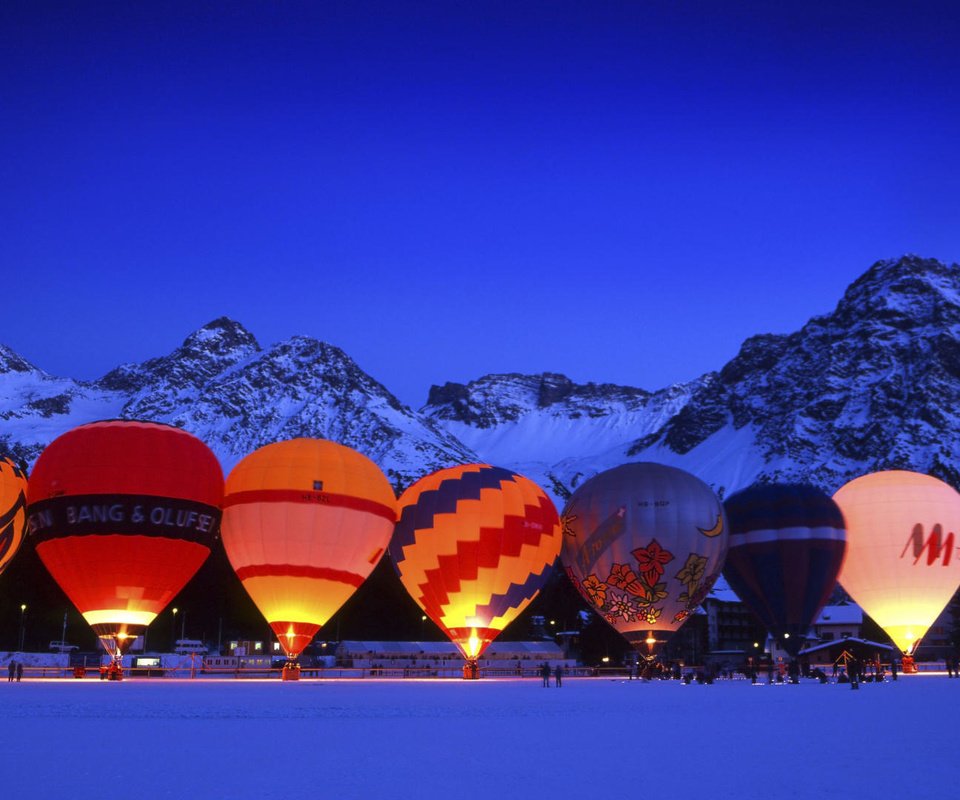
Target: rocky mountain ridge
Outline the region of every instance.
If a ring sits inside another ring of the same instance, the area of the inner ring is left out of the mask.
[[[416,411],[405,406],[335,346],[302,336],[265,348],[240,323],[221,317],[195,332],[169,355],[119,367],[95,382],[81,382],[49,375],[0,345],[0,449],[30,463],[51,439],[79,423],[110,417],[147,418],[184,427],[211,445],[227,471],[243,456],[267,442],[298,436],[328,437],[360,450],[378,462],[399,489],[429,471],[455,463],[482,460],[519,470],[542,483],[560,501],[587,476],[627,460],[651,460],[683,467],[726,492],[759,480],[806,480],[832,491],[851,478],[873,469],[904,468],[933,473],[958,485],[960,472],[954,455],[960,448],[960,267],[914,256],[876,263],[849,287],[833,312],[815,317],[793,334],[752,336],[729,363],[695,381],[655,391],[605,384],[576,385],[563,375],[487,375],[469,383],[432,386],[425,407]]]

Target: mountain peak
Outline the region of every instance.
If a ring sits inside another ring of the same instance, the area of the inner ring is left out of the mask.
[[[187,351],[202,351],[211,355],[224,356],[236,351],[242,351],[245,355],[260,350],[260,346],[254,336],[239,323],[223,315],[205,325],[187,337],[180,348]]]
[[[901,317],[924,322],[934,319],[939,321],[945,305],[960,306],[960,265],[943,263],[938,260],[911,255],[905,255],[898,259],[882,260],[874,263],[866,272],[850,285],[838,305],[835,313],[844,317],[860,319],[870,317],[885,322],[892,322]]]
[[[4,345],[0,344],[0,374],[16,372],[20,373],[35,372],[40,372],[37,368],[8,347]]]
[[[260,346],[254,336],[239,323],[226,317],[220,317],[192,333],[184,340],[181,346],[168,355],[151,359],[141,364],[126,364],[116,368],[98,381],[99,386],[110,390],[129,391],[138,391],[150,385],[162,385],[185,387],[200,387],[213,376],[261,351]]]

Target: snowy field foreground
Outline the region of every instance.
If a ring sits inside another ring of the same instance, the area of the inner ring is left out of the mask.
[[[6,796],[92,798],[438,798],[667,798],[956,797],[960,768],[956,754],[960,682],[941,675],[903,676],[897,683],[865,684],[857,692],[842,684],[754,685],[742,680],[705,685],[601,679],[567,679],[562,688],[545,689],[535,680],[346,681],[174,680],[29,680],[0,689],[6,744],[2,750]]]

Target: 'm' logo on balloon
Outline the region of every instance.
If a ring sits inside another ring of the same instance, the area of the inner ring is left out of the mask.
[[[943,537],[942,526],[936,523],[928,538],[924,540],[923,525],[918,523],[914,527],[899,557],[903,559],[912,545],[913,561],[915,566],[923,556],[924,550],[928,550],[926,561],[926,565],[931,566],[942,556],[942,566],[949,566],[954,548],[955,535],[952,531]]]

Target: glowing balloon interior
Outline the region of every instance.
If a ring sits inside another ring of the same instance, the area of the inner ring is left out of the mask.
[[[718,576],[727,550],[727,532],[722,505],[712,490],[696,477],[676,468],[650,463],[628,463],[599,474],[585,482],[573,493],[563,513],[564,541],[562,560],[573,584],[593,608],[642,654],[652,658],[658,645],[666,641],[698,607]]]
[[[27,504],[26,498],[28,485],[25,473],[12,461],[3,457],[0,461],[0,574],[4,571],[17,552],[24,538]]]
[[[834,496],[847,522],[848,550],[839,579],[843,587],[906,654],[912,653],[930,626],[940,614],[960,585],[960,559],[956,558],[956,532],[960,527],[960,495],[953,488],[933,477],[906,471],[885,471],[867,475],[846,483]]]
[[[560,523],[553,503],[535,483],[510,471],[481,463],[444,469],[419,480],[400,497],[400,517],[389,552],[407,592],[454,643],[468,662],[475,662],[497,635],[529,605],[544,583],[561,547]]]
[[[724,502],[730,533],[728,553],[722,573],[732,589],[790,655],[795,656],[804,645],[805,637],[834,589],[845,552],[846,532],[841,510],[828,495],[813,486],[773,484],[754,486],[731,496]]]
[[[216,457],[199,439],[175,427],[147,422],[115,420],[85,424],[58,437],[40,454],[29,479],[28,530],[43,564],[97,634],[108,653],[122,654],[183,587],[207,558],[220,526],[223,475]]]
[[[243,586],[270,625],[289,658],[294,660],[317,632],[370,574],[386,550],[396,519],[396,498],[386,476],[372,460],[349,448],[330,441],[302,438],[268,445],[245,457],[231,472],[226,481],[222,538],[227,555]]]

